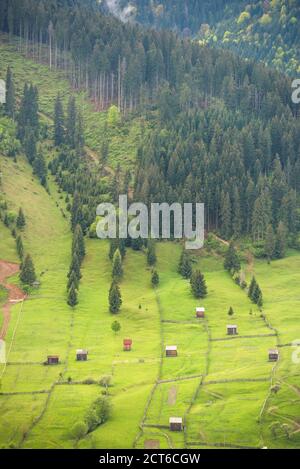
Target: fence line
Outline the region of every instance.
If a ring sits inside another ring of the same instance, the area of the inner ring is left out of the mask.
[[[211,342],[224,341],[232,340],[237,339],[241,339],[248,338],[250,339],[266,337],[275,337],[278,335],[275,333],[266,334],[250,335],[239,335],[221,338],[213,338],[212,337]]]

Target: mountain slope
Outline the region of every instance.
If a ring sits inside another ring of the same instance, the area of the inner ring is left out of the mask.
[[[278,0],[230,1],[216,0],[212,1],[178,0],[133,0],[129,2],[125,0],[108,1],[110,11],[124,21],[135,21],[158,28],[169,28],[174,29],[186,36],[192,36],[210,44],[232,49],[244,57],[262,61],[289,74],[294,74],[300,72],[300,7],[298,1]]]

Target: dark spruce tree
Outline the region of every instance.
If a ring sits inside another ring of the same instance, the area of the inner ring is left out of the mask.
[[[79,279],[75,271],[72,270],[70,273],[67,285],[68,292],[73,284],[74,286],[77,291],[79,284]]]
[[[30,255],[26,255],[25,259],[22,263],[20,274],[20,278],[21,282],[27,285],[31,285],[36,281],[36,277],[34,265],[32,259]]]
[[[207,289],[205,280],[203,275],[200,270],[195,270],[192,274],[190,281],[191,287],[192,292],[196,299],[197,298],[205,298],[207,294]]]
[[[15,90],[12,71],[10,67],[8,67],[6,77],[6,94],[5,111],[7,116],[13,119],[14,119],[15,113]]]
[[[80,277],[81,279],[80,267],[80,263],[78,258],[78,254],[76,253],[74,253],[72,257],[71,265],[70,266],[70,270],[68,275],[70,278],[71,273],[74,271],[79,281]]]
[[[74,97],[70,96],[68,104],[67,112],[66,127],[66,142],[72,149],[76,148],[76,137],[77,121],[77,117],[76,102]]]
[[[148,240],[147,247],[147,262],[149,266],[154,266],[157,260],[156,254],[155,241],[153,240]]]
[[[110,288],[109,293],[109,309],[111,313],[115,314],[119,312],[122,304],[122,301],[120,289],[118,285],[115,281],[113,281]]]
[[[115,252],[119,247],[119,240],[116,238],[112,238],[114,239],[110,239],[109,246],[109,259],[112,260],[114,260],[113,259]]]
[[[74,307],[78,304],[78,301],[77,292],[76,288],[74,284],[72,284],[69,290],[68,295],[68,299],[67,301],[69,306]]]
[[[265,243],[265,253],[268,260],[269,263],[274,257],[275,253],[276,242],[276,239],[272,225],[270,224],[267,229]]]
[[[37,156],[37,142],[36,137],[34,132],[31,128],[27,127],[25,133],[23,146],[25,154],[30,164],[34,164],[33,163]]]
[[[60,95],[59,93],[56,99],[54,111],[54,142],[56,146],[59,146],[63,144],[65,140],[65,129],[64,114],[63,107]]]
[[[181,254],[181,255],[178,267],[178,271],[183,277],[187,279],[191,277],[192,273],[192,263],[190,255],[184,249]]]
[[[284,224],[280,220],[276,233],[276,237],[274,253],[274,257],[277,259],[281,259],[285,257],[288,241],[287,236],[288,238],[288,233],[286,228]]]
[[[21,207],[20,206],[17,218],[16,223],[17,228],[21,230],[25,227],[26,223],[26,221],[24,213]]]
[[[77,224],[74,231],[72,246],[72,255],[76,254],[80,262],[81,263],[85,255],[85,246],[84,237],[81,226]]]
[[[248,292],[248,296],[252,301],[253,295],[253,293],[257,285],[255,277],[253,275],[249,288]]]
[[[39,179],[42,185],[45,187],[47,186],[47,168],[45,160],[43,153],[39,152],[33,161],[32,165],[33,167],[34,173]]]
[[[18,235],[16,239],[16,247],[18,255],[21,261],[23,259],[24,251],[24,249],[22,239],[20,235]]]
[[[151,279],[151,283],[153,287],[154,288],[155,288],[159,285],[159,281],[160,281],[158,272],[155,270],[153,271],[152,272]]]
[[[122,261],[121,255],[119,249],[117,249],[114,254],[113,260],[112,275],[113,279],[118,280],[122,277],[123,274]]]
[[[224,269],[228,271],[234,273],[239,272],[241,268],[241,264],[236,250],[234,245],[232,241],[229,245],[226,255],[224,263]]]

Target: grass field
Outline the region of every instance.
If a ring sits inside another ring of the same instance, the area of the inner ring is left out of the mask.
[[[245,292],[238,287],[224,270],[222,258],[215,254],[202,252],[196,259],[196,265],[205,273],[209,296],[203,301],[196,301],[190,293],[189,283],[178,275],[177,268],[181,247],[175,243],[158,243],[157,250],[160,284],[157,290],[152,289],[150,282],[151,273],[144,253],[128,250],[124,263],[124,277],[121,283],[123,306],[118,318],[122,328],[118,334],[113,333],[110,326],[114,318],[108,311],[107,294],[111,279],[111,266],[108,256],[108,243],[87,239],[87,253],[83,266],[78,307],[73,310],[66,305],[65,288],[71,241],[68,222],[62,215],[63,202],[50,180],[50,196],[33,176],[30,166],[20,157],[17,163],[2,156],[3,190],[10,210],[15,211],[22,205],[27,222],[23,235],[26,250],[32,254],[42,286],[22,305],[14,306],[7,341],[9,353],[7,366],[0,369],[1,383],[0,407],[1,411],[0,440],[3,447],[98,448],[161,446],[176,447],[299,447],[299,411],[300,407],[299,364],[292,362],[293,347],[287,345],[300,336],[297,316],[300,255],[290,251],[289,258],[268,265],[260,260],[247,267],[249,279],[254,271],[264,292],[265,302],[264,313],[274,329],[269,328],[258,310],[250,303]],[[112,415],[108,422],[81,440],[75,440],[71,431],[74,424],[81,421],[90,405],[104,390],[97,382],[105,375],[112,376],[112,385],[109,389],[112,406]],[[14,242],[9,231],[2,224],[0,242],[1,258],[16,261]],[[167,430],[170,416],[181,416],[185,423],[185,431],[177,434]],[[280,362],[276,368],[268,362],[268,349],[279,344],[286,346],[280,348]],[[48,354],[60,354],[61,365],[46,368],[42,363]],[[237,323],[240,336],[229,340],[225,330],[228,323]],[[87,362],[75,362],[76,348],[87,348],[90,354]],[[178,357],[166,358],[164,352],[165,345],[178,345]],[[123,337],[133,338],[133,349],[131,353],[122,352]],[[206,319],[195,319],[195,307],[200,304],[206,307]],[[270,386],[276,384],[279,388],[278,394],[270,393]],[[231,305],[236,314],[231,318],[226,314]]]
[[[120,314],[115,317],[108,312],[108,291],[111,281],[111,264],[108,257],[108,242],[87,238],[79,294],[79,305],[72,310],[66,303],[66,278],[70,261],[71,237],[68,219],[64,217],[65,207],[64,199],[50,178],[48,194],[32,174],[32,169],[21,155],[16,162],[0,155],[3,194],[10,211],[16,212],[22,206],[26,219],[26,226],[22,235],[26,252],[32,255],[41,286],[22,304],[14,305],[7,338],[8,364],[0,366],[0,446],[26,448],[127,448],[138,447],[183,448],[242,447],[299,448],[300,444],[300,352],[292,343],[300,337],[299,308],[300,252],[290,251],[287,258],[268,264],[261,260],[244,266],[248,283],[254,273],[264,294],[263,315],[249,300],[246,292],[237,286],[223,267],[223,258],[215,252],[202,251],[195,254],[194,268],[200,268],[205,275],[208,288],[207,299],[199,301],[192,296],[188,281],[178,276],[177,266],[181,250],[180,243],[157,243],[157,251],[160,285],[156,290],[151,287],[151,270],[147,267],[145,253],[128,249],[124,262],[124,276],[120,285],[123,302]],[[65,102],[72,91],[67,81],[58,73],[23,58],[2,36],[0,75],[12,64],[19,94],[25,81],[31,81],[39,87],[42,113],[50,116],[57,91],[61,91]],[[111,144],[109,164],[114,167],[118,162],[132,168],[141,124],[136,120],[108,130]],[[99,383],[104,376],[111,376],[110,396],[112,411],[109,421],[78,441],[72,431],[74,424],[81,422],[90,406],[105,390]],[[86,122],[86,139],[90,149],[98,152],[105,132],[106,113],[95,113],[82,92],[77,97]],[[17,262],[15,242],[9,230],[0,221],[0,259]],[[169,432],[169,417],[183,417],[184,431],[179,433]],[[51,367],[42,365],[48,354],[60,354],[60,365]],[[281,351],[278,365],[268,362],[268,350],[275,347]],[[87,362],[76,362],[75,353],[77,348],[86,348],[89,352]],[[165,356],[165,345],[178,345],[178,357],[170,358]],[[239,335],[234,338],[227,337],[226,328],[229,323],[237,324]],[[206,319],[195,319],[195,306],[205,306]],[[131,353],[123,351],[123,338],[132,337],[133,347]],[[110,327],[115,318],[121,323],[121,331],[115,334]],[[5,291],[0,288],[0,308],[6,297]],[[230,305],[234,310],[234,317],[227,316]],[[9,282],[19,282],[17,276]]]

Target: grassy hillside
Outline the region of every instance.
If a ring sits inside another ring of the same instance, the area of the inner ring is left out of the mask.
[[[200,268],[205,276],[208,288],[207,299],[199,301],[192,296],[189,283],[178,274],[177,267],[181,251],[180,243],[157,243],[157,267],[160,277],[159,288],[153,289],[151,285],[151,271],[147,266],[145,253],[128,249],[124,261],[124,276],[120,284],[123,302],[120,314],[115,316],[108,312],[108,291],[111,281],[111,264],[108,257],[108,242],[92,239],[86,239],[86,255],[82,266],[78,305],[73,309],[66,305],[66,281],[70,258],[72,238],[63,195],[49,177],[49,194],[32,174],[32,168],[21,154],[16,160],[0,155],[2,179],[1,191],[10,211],[15,212],[22,206],[27,221],[22,236],[25,248],[32,256],[41,285],[25,302],[13,306],[7,341],[8,363],[0,366],[0,446],[26,448],[125,448],[158,446],[162,448],[253,447],[300,447],[300,391],[299,386],[300,364],[292,360],[293,341],[300,338],[299,310],[300,252],[289,251],[288,258],[268,264],[264,261],[251,261],[243,266],[249,281],[254,273],[264,294],[263,315],[223,268],[223,258],[219,252],[205,250],[194,254],[194,268]],[[39,86],[42,112],[45,120],[51,114],[56,91],[61,90],[66,99],[71,90],[67,82],[59,74],[25,59],[10,46],[2,43],[0,47],[2,74],[8,64],[12,65],[19,93],[26,79]],[[112,149],[110,161],[112,166],[128,157],[126,164],[132,165],[140,126],[139,120],[109,129]],[[112,379],[108,392],[112,407],[111,416],[106,423],[79,440],[74,434],[74,425],[81,423],[94,401],[106,392],[100,380],[108,376]],[[84,111],[87,144],[97,152],[104,134],[106,114],[94,113],[84,94],[79,94],[78,99]],[[16,261],[15,242],[9,230],[0,223],[0,259]],[[183,417],[185,427],[184,432],[174,433],[168,430],[169,417]],[[268,361],[268,350],[275,347],[280,348],[280,362],[275,365]],[[61,364],[51,367],[43,364],[48,354],[59,354]],[[165,345],[178,345],[178,356],[170,359],[165,356]],[[77,348],[87,348],[88,362],[77,362],[75,355]],[[227,337],[226,326],[231,323],[238,325],[239,335],[233,338]],[[207,309],[204,320],[195,319],[195,307],[202,305]],[[123,340],[126,336],[133,339],[132,352],[123,352]],[[115,334],[110,327],[115,319],[121,323],[121,331]],[[0,307],[6,293],[0,289]],[[233,317],[227,316],[230,305],[235,312]]]
[[[296,384],[300,366],[291,364],[289,347],[282,348],[281,359],[271,383],[280,383],[280,390],[266,401],[269,394],[273,365],[268,362],[268,349],[290,338],[282,310],[292,312],[290,300],[282,300],[282,308],[274,309],[267,289],[274,285],[279,295],[284,296],[285,280],[276,285],[276,272],[282,263],[289,262],[286,279],[291,284],[290,293],[299,275],[299,256],[294,254],[286,261],[273,262],[271,266],[259,262],[253,266],[265,292],[267,317],[278,328],[279,338],[268,327],[245,295],[222,268],[222,259],[213,254],[200,255],[197,262],[206,276],[209,294],[206,300],[200,303],[206,307],[207,315],[205,320],[195,320],[195,306],[199,303],[191,295],[188,283],[176,273],[181,246],[173,243],[158,244],[158,269],[162,280],[156,294],[150,285],[150,276],[143,253],[128,251],[125,260],[125,272],[121,287],[124,305],[118,318],[122,326],[122,331],[115,336],[110,327],[114,317],[108,313],[107,292],[110,281],[110,267],[107,242],[88,240],[79,303],[73,314],[63,301],[48,297],[54,282],[50,275],[44,278],[38,297],[26,302],[18,326],[9,361],[16,363],[7,366],[2,381],[2,392],[9,393],[0,397],[1,410],[4,416],[0,442],[6,446],[13,444],[26,447],[70,447],[91,448],[147,446],[154,440],[162,447],[211,447],[215,445],[255,447],[299,446],[298,417],[300,403]],[[112,375],[112,386],[109,390],[113,407],[112,415],[108,422],[83,439],[76,441],[71,431],[74,424],[82,420],[92,401],[98,397],[102,389],[97,383],[103,375]],[[167,430],[169,416],[185,417],[186,431],[177,435]],[[39,364],[48,352],[60,353],[62,364],[52,369]],[[75,349],[81,347],[89,348],[89,360],[85,363],[75,362]],[[235,339],[227,339],[226,326],[228,322],[238,323],[240,336]],[[177,358],[164,358],[164,345],[177,344],[179,354]],[[60,210],[50,210],[52,203],[51,198],[43,201],[49,209],[48,221],[60,219]],[[122,351],[122,337],[132,337],[134,349],[129,354]],[[56,239],[56,256],[65,250],[63,242],[57,243],[63,233],[63,228]],[[227,313],[230,304],[235,309],[235,316],[229,319]],[[51,239],[46,239],[50,243],[49,254],[43,262],[50,266]],[[42,336],[51,329],[51,345]],[[22,396],[8,394],[16,391],[29,393]],[[289,437],[281,423],[288,425]],[[293,321],[295,336],[297,323],[296,317]],[[19,312],[17,307],[14,314],[15,321]],[[37,422],[32,422],[33,417],[41,417]],[[36,363],[28,367],[27,360]],[[41,267],[42,261],[35,257]]]

